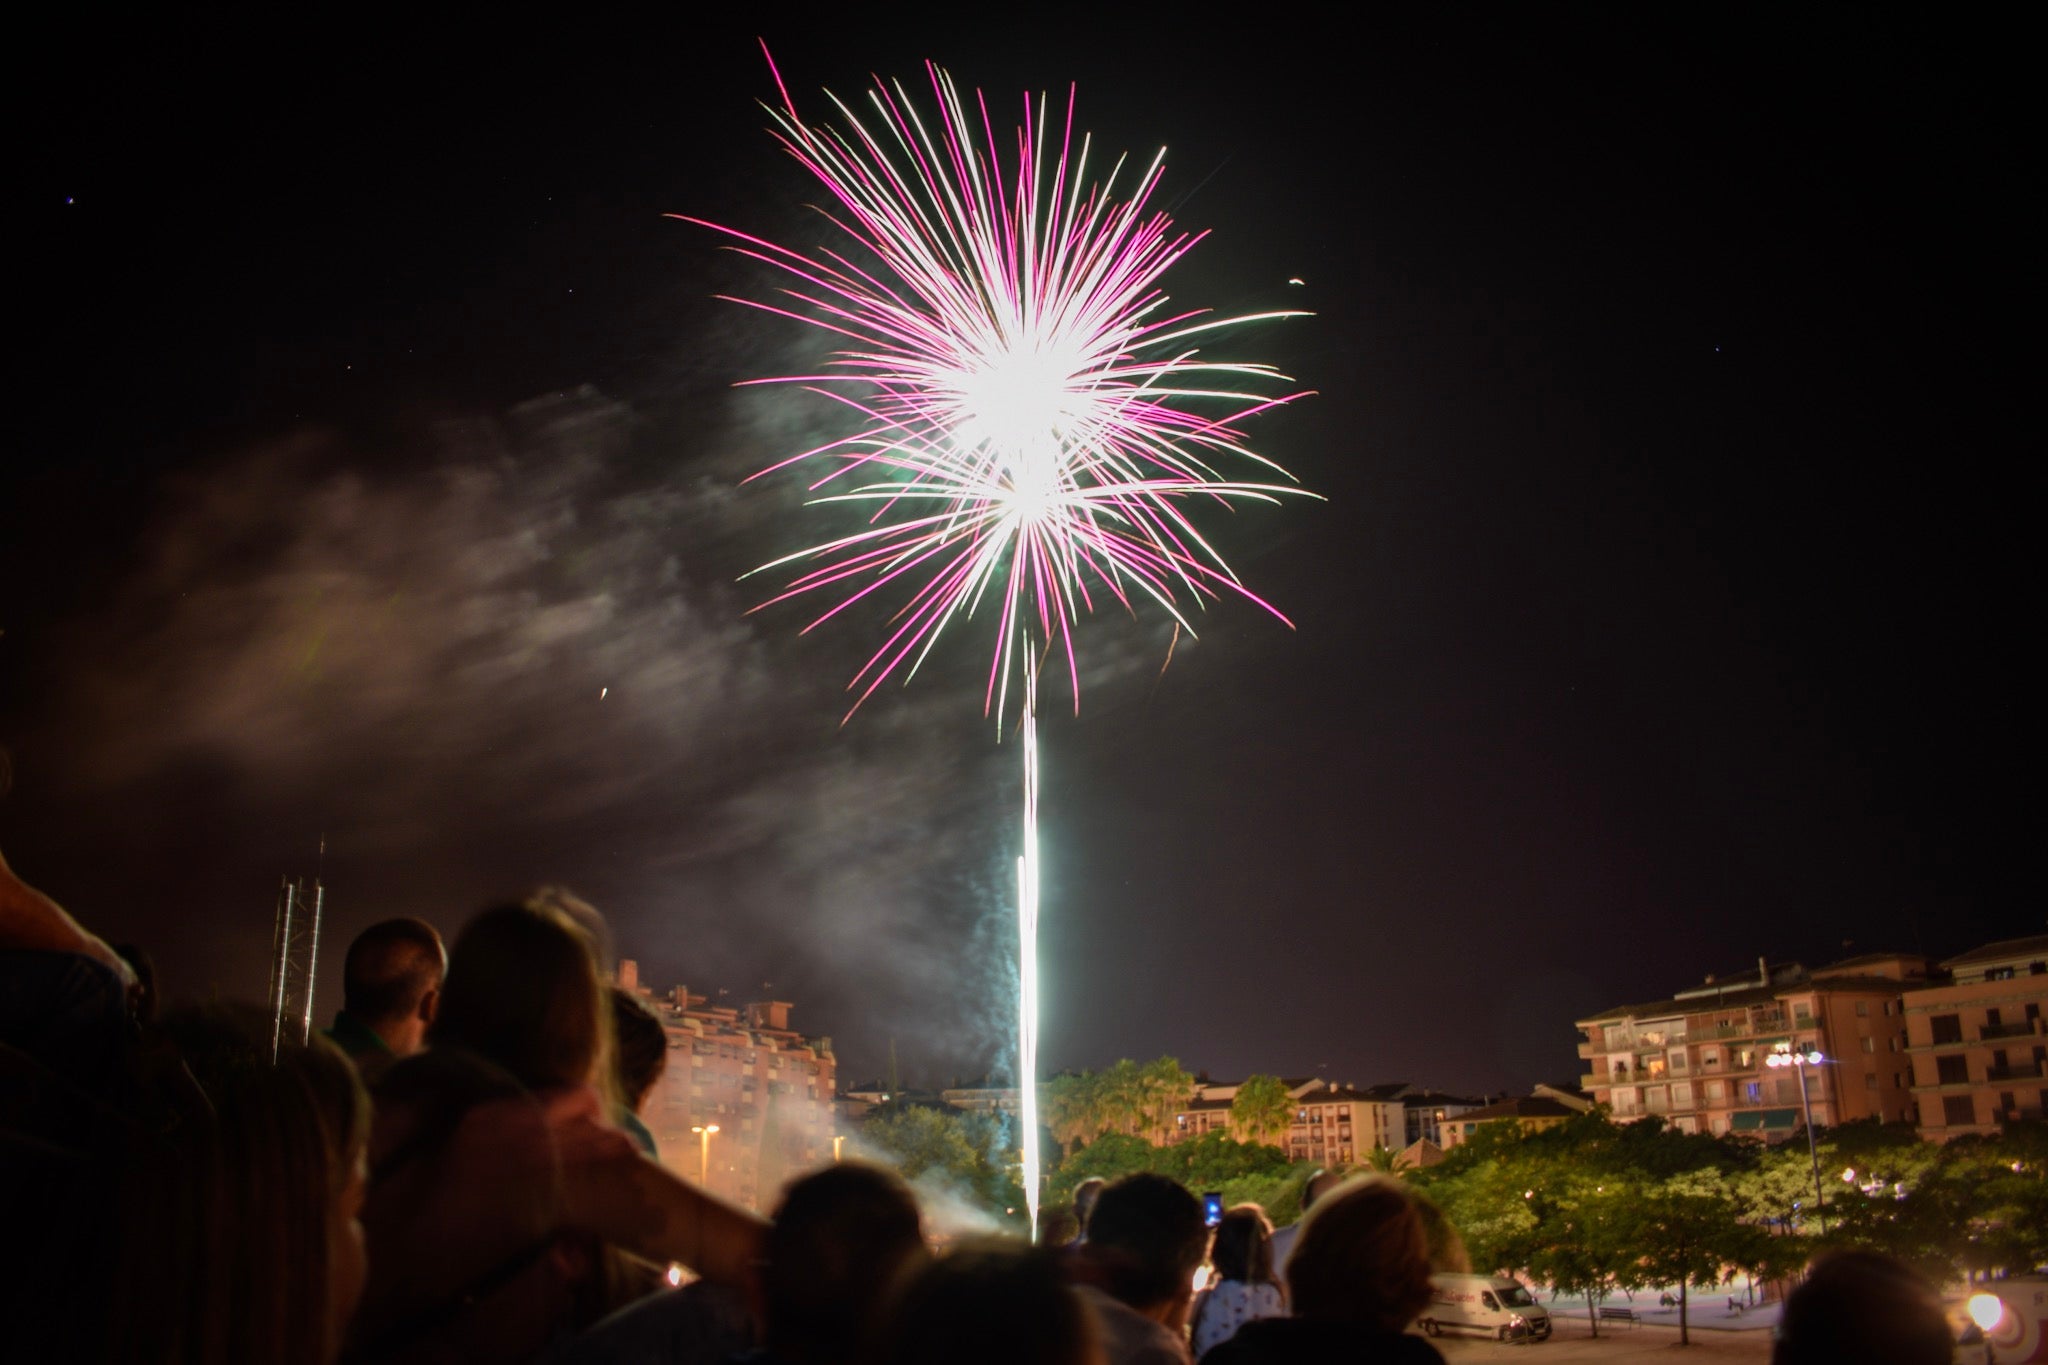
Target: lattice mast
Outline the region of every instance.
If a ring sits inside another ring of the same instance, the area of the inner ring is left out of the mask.
[[[283,880],[275,912],[268,1001],[273,1023],[273,1058],[284,1040],[302,1044],[310,1034],[324,886],[317,878],[308,885],[304,878]]]

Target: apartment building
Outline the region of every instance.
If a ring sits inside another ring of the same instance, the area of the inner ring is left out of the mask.
[[[1445,1121],[1443,1150],[1447,1152],[1469,1140],[1483,1125],[1511,1123],[1525,1133],[1559,1125],[1593,1108],[1591,1099],[1568,1090],[1539,1084],[1529,1096],[1509,1098],[1483,1107],[1462,1112]]]
[[[1419,1140],[1435,1141],[1433,1136],[1410,1138],[1411,1126],[1421,1132],[1425,1123],[1432,1136],[1444,1115],[1479,1106],[1479,1102],[1417,1089],[1404,1081],[1362,1088],[1330,1083],[1319,1078],[1296,1078],[1283,1080],[1295,1105],[1293,1121],[1279,1145],[1291,1158],[1325,1165],[1356,1164],[1375,1146],[1403,1150]],[[1239,1085],[1202,1083],[1187,1105],[1175,1114],[1168,1142],[1229,1129],[1229,1112]]]
[[[619,985],[638,994],[661,1021],[669,1039],[669,1065],[648,1100],[643,1118],[656,1140],[664,1163],[694,1181],[704,1169],[711,1190],[746,1207],[767,1208],[789,1177],[831,1159],[836,1066],[830,1037],[806,1037],[790,1027],[790,1001],[759,1001],[739,1007],[717,1005],[681,986],[655,997],[639,987],[636,964],[627,959],[620,964]]]
[[[1913,1076],[1907,1053],[1904,995],[1930,980],[1926,959],[1905,954],[1870,954],[1811,970],[1798,963],[1772,965],[1760,958],[1755,971],[1714,977],[1669,998],[1620,1007],[1579,1021],[1579,1056],[1590,1064],[1579,1085],[1622,1123],[1655,1114],[1685,1132],[1748,1133],[1775,1142],[1798,1130],[1808,1111],[1816,1127],[1864,1118],[1906,1122],[1913,1117]],[[1813,1067],[1773,1068],[1765,1059],[1781,1046],[1799,1051],[1818,1050],[1826,1060]]]
[[[1933,1141],[1994,1132],[2001,1122],[2048,1117],[2048,934],[1992,943],[1942,963],[1950,980],[1910,992],[1904,1001],[1920,1135]]]

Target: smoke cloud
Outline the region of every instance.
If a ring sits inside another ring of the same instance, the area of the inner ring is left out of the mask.
[[[113,602],[65,642],[65,731],[92,737],[64,761],[70,796],[87,803],[200,785],[212,815],[231,824],[260,876],[301,869],[315,830],[324,838],[336,937],[383,913],[424,912],[451,931],[482,899],[543,879],[581,888],[609,912],[621,952],[643,959],[642,980],[796,1000],[805,1029],[851,1036],[849,1067],[873,1067],[893,1036],[917,1069],[972,1076],[1002,1063],[1014,993],[1008,885],[1017,761],[981,710],[984,656],[966,647],[905,690],[885,689],[843,730],[844,684],[878,636],[853,621],[805,638],[803,604],[746,614],[771,588],[736,576],[791,546],[798,490],[738,482],[763,460],[740,439],[716,437],[692,460],[662,459],[661,441],[628,405],[584,389],[436,430],[423,457],[391,471],[339,437],[311,432],[221,461],[174,483]],[[229,987],[260,992],[260,933]],[[1092,658],[1096,676],[1141,657],[1133,644]],[[744,431],[773,419],[764,406],[740,415]],[[796,537],[830,534],[808,519]]]

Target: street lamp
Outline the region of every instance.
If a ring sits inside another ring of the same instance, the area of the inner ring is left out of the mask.
[[[708,1172],[709,1146],[712,1135],[720,1131],[719,1126],[715,1124],[708,1125],[693,1125],[690,1131],[700,1135],[700,1185],[708,1190]]]
[[[1818,1165],[1817,1148],[1810,1106],[1806,1073],[1809,1067],[1819,1065],[1827,1060],[1816,1047],[1794,1051],[1789,1043],[1779,1043],[1773,1052],[1765,1057],[1766,1064],[1775,1068],[1792,1067],[1798,1075],[1803,1116],[1808,1138],[1812,1172],[1821,1232],[1825,1235],[1825,1198]]]
[[[841,1159],[841,1148],[845,1139],[844,1135],[834,1135],[831,1140],[832,1144],[833,1160],[837,1164]]]

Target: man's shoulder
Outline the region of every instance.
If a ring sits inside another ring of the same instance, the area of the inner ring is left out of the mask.
[[[1102,1332],[1108,1365],[1188,1365],[1190,1354],[1184,1341],[1170,1330],[1094,1286],[1081,1285],[1078,1290],[1095,1311]]]

